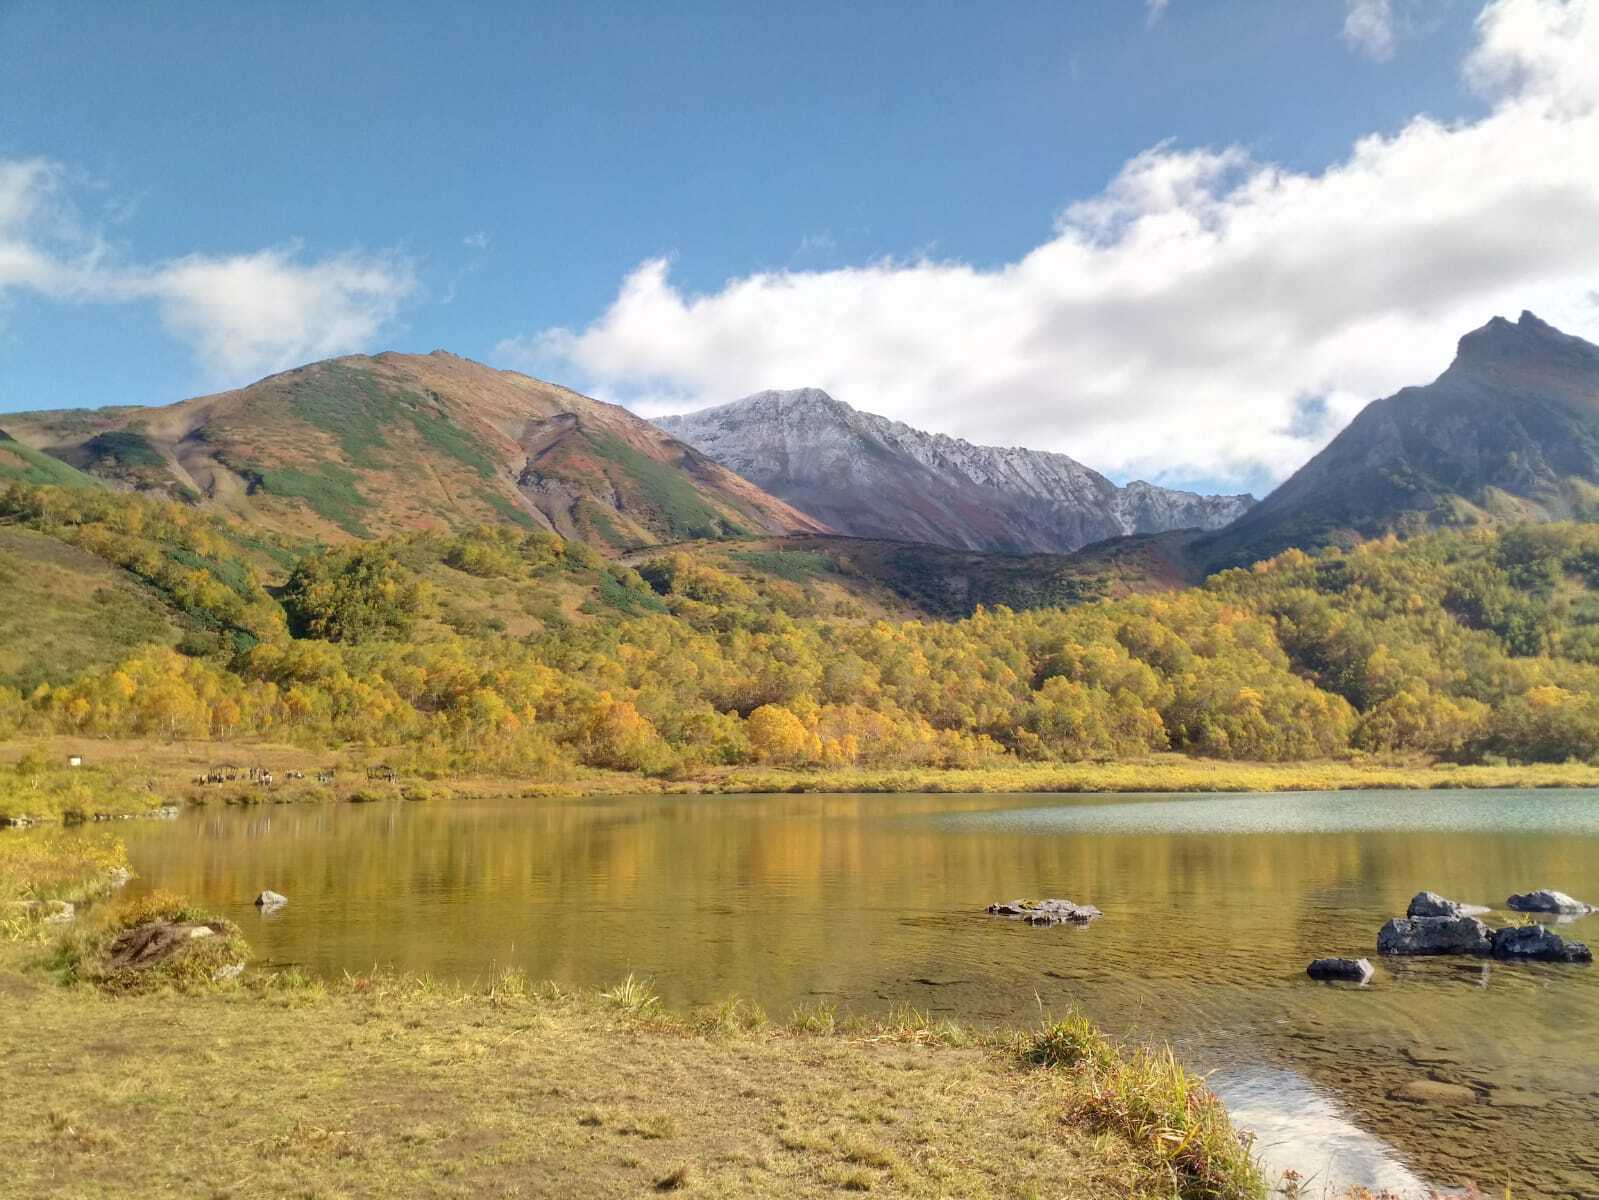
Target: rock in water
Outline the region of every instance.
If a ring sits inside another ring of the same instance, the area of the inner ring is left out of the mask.
[[[1549,889],[1541,889],[1523,894],[1512,894],[1507,901],[1508,907],[1515,911],[1575,915],[1587,914],[1596,911],[1593,906],[1577,900],[1561,892]]]
[[[1085,924],[1103,915],[1098,908],[1088,905],[1078,905],[1069,900],[1051,899],[1040,900],[1018,900],[1006,903],[997,903],[989,905],[986,911],[990,914],[1020,919],[1030,924],[1041,925],[1070,924]]]
[[[1313,979],[1325,981],[1346,981],[1364,984],[1373,976],[1373,965],[1365,958],[1355,959],[1334,957],[1318,959],[1312,962],[1307,969],[1307,974]]]
[[[1475,916],[1491,911],[1486,906],[1474,905],[1447,899],[1432,891],[1423,891],[1413,897],[1407,910],[1407,918],[1417,918]]]
[[[1388,1093],[1388,1099],[1417,1104],[1439,1104],[1458,1105],[1473,1104],[1479,1101],[1476,1092],[1471,1088],[1463,1085],[1429,1079],[1408,1081]]]
[[[287,904],[287,897],[270,890],[263,890],[258,896],[255,901],[256,906],[264,910],[275,909]]]
[[[1493,934],[1492,953],[1497,958],[1573,963],[1593,961],[1593,956],[1589,946],[1575,941],[1568,942],[1541,924],[1499,929]]]
[[[1379,954],[1396,955],[1435,955],[1450,954],[1487,955],[1493,950],[1489,928],[1477,918],[1466,916],[1393,918],[1379,932],[1377,947]]]

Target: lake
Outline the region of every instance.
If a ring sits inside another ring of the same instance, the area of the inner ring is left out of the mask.
[[[1501,909],[1509,893],[1547,886],[1599,901],[1599,798],[1588,792],[1546,790],[1082,797],[910,795],[639,797],[195,809],[176,820],[122,826],[141,887],[177,890],[239,921],[261,960],[330,975],[382,966],[468,980],[510,965],[567,985],[607,985],[640,974],[675,1008],[746,996],[777,1015],[818,1001],[866,1014],[905,1004],[974,1024],[1031,1023],[1076,1004],[1120,1037],[1170,1040],[1188,1062],[1203,1069],[1272,1162],[1313,1175],[1312,1195],[1337,1182],[1415,1189],[1472,1180],[1522,1196],[1599,1196],[1599,972],[1587,966],[1511,965],[1467,959],[1376,960],[1376,931],[1420,889]],[[1034,928],[984,915],[989,901],[1053,895],[1099,906],[1107,915],[1088,927]],[[1369,955],[1379,970],[1368,988],[1312,983],[1303,972],[1312,957]],[[1405,1084],[1428,1078],[1472,1087],[1475,1104],[1416,1104],[1389,1097]],[[284,892],[290,905],[264,917],[251,904],[262,887]],[[1599,942],[1599,916],[1561,925],[1561,934]]]

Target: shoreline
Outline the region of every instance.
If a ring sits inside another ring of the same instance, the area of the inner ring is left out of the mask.
[[[402,800],[415,802],[496,797],[533,799],[602,796],[820,794],[1006,794],[1031,795],[1279,793],[1364,790],[1599,789],[1599,766],[1582,763],[1499,765],[1331,760],[1284,763],[1234,762],[1168,754],[1133,760],[1063,764],[1013,764],[975,768],[846,768],[798,770],[722,766],[669,777],[595,770],[560,778],[414,773],[397,768],[393,777],[368,778],[368,769],[388,761],[383,749],[311,750],[274,743],[163,743],[59,738],[0,747],[0,825],[86,822],[163,814],[162,810],[204,806]],[[199,782],[209,765],[219,762],[261,763],[274,772],[274,786],[260,787],[243,780],[210,786]],[[22,761],[47,764],[24,776],[15,765]],[[332,783],[310,782],[326,771],[335,773]],[[65,767],[70,755],[83,758],[83,767]]]

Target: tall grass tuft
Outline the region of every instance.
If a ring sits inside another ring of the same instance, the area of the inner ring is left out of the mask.
[[[648,1016],[657,1013],[661,1007],[660,997],[650,990],[648,983],[629,974],[625,980],[611,988],[600,992],[601,999],[632,1016]]]
[[[1235,1129],[1221,1101],[1206,1087],[1203,1078],[1186,1070],[1168,1049],[1121,1052],[1080,1013],[1050,1023],[1023,1048],[1023,1059],[1033,1065],[1069,1072],[1072,1080],[1066,1117],[1091,1129],[1118,1134],[1164,1167],[1172,1177],[1175,1193],[1184,1200],[1259,1200],[1267,1195],[1266,1177],[1252,1150],[1250,1137]]]

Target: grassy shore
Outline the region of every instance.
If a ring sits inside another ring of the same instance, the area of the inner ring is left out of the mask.
[[[1168,1054],[1118,1049],[1075,1015],[1030,1034],[975,1033],[907,1009],[881,1021],[849,1021],[821,1006],[776,1021],[737,1001],[691,1015],[666,1014],[644,983],[630,979],[608,991],[572,993],[506,973],[471,987],[380,974],[327,983],[260,971],[216,982],[211,967],[241,949],[230,926],[193,943],[143,981],[101,965],[117,935],[151,920],[206,921],[174,898],[95,904],[65,933],[36,921],[0,929],[0,1111],[6,1194],[67,1198],[109,1196],[612,1196],[674,1191],[696,1196],[785,1197],[863,1193],[909,1197],[1206,1197],[1229,1200],[1264,1196],[1262,1175],[1216,1099]],[[7,902],[61,892],[89,900],[110,890],[122,851],[109,832],[44,830],[0,832],[0,888]]]
[[[1364,789],[1599,787],[1599,767],[1583,763],[1467,766],[1413,761],[1344,760],[1289,763],[1227,762],[1165,753],[1131,761],[1012,765],[973,769],[835,769],[791,770],[749,767],[707,768],[669,778],[588,769],[559,779],[463,774],[428,779],[402,771],[396,781],[369,779],[368,768],[388,760],[383,749],[313,750],[273,743],[165,743],[149,741],[102,741],[64,737],[0,747],[0,819],[56,820],[149,812],[170,804],[241,804],[448,798],[452,796],[573,796],[603,794],[874,793],[1016,793],[1275,792]],[[195,779],[217,764],[266,767],[277,779],[272,789],[241,781],[221,785],[199,785]],[[314,782],[323,771],[335,773],[331,784]],[[65,766],[74,754],[85,761],[78,769]]]

